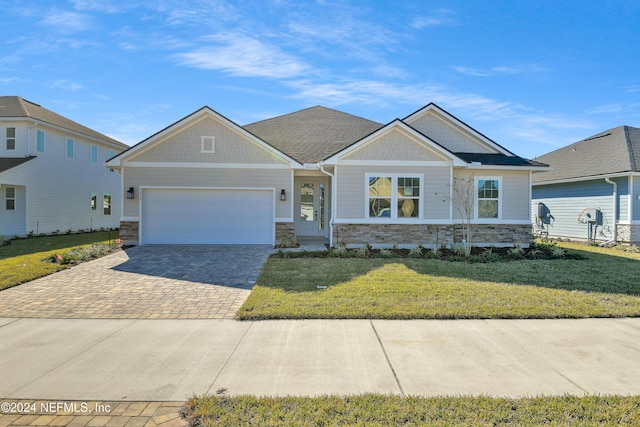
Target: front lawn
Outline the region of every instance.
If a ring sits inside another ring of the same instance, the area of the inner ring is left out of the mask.
[[[35,237],[24,239],[13,239],[9,245],[0,247],[0,290],[33,280],[69,267],[48,260],[51,256],[62,255],[71,250],[80,247],[84,247],[97,243],[114,243],[118,238],[118,231],[88,233],[52,236]]]
[[[181,411],[182,416],[193,426],[244,426],[248,425],[271,426],[356,426],[537,426],[541,425],[568,426],[608,425],[613,426],[636,426],[640,415],[640,396],[533,397],[516,399],[483,397],[407,397],[366,394],[346,397],[329,396],[313,397],[285,397],[277,398],[248,396],[228,397],[203,396],[190,399]]]
[[[270,258],[265,265],[254,289],[238,313],[239,318],[245,320],[274,319],[330,318],[427,319],[480,318],[563,318],[640,316],[640,254],[586,246],[562,243],[562,247],[587,259],[522,260],[507,262],[477,263],[454,262],[436,259],[384,258]]]

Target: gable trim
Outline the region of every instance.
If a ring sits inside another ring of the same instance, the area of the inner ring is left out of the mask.
[[[447,121],[452,122],[460,127],[487,145],[503,154],[512,156],[516,154],[511,152],[486,136],[464,122],[451,114],[434,103],[429,103],[428,105],[405,117],[402,121],[407,123],[409,126],[414,121],[425,115],[427,113],[433,111],[437,113],[435,116],[446,123]],[[445,117],[448,120],[444,120]]]
[[[444,160],[442,161],[384,161],[385,166],[431,166],[435,167],[438,166],[442,166],[447,167],[452,165],[452,161],[448,160]],[[380,161],[376,160],[338,160],[338,165],[351,166],[380,166]]]
[[[232,130],[257,145],[261,148],[275,155],[288,163],[287,167],[301,167],[302,165],[295,160],[246,130],[229,119],[207,106],[205,106],[200,109],[181,119],[162,130],[133,146],[107,161],[107,166],[113,168],[121,168],[127,159],[139,154],[143,153],[178,131],[197,123],[205,118],[209,117],[227,126]]]
[[[251,163],[207,163],[185,162],[146,162],[124,161],[122,166],[129,167],[154,168],[199,168],[244,169],[289,169],[292,167],[287,164],[273,164]]]
[[[557,184],[571,183],[589,181],[594,181],[601,180],[607,178],[637,177],[640,177],[640,172],[628,172],[626,173],[622,173],[601,175],[581,177],[562,179],[558,180],[546,181],[532,182],[532,186],[554,185]]]
[[[398,130],[402,132],[417,144],[422,146],[423,148],[434,152],[445,161],[452,162],[457,166],[463,166],[467,164],[455,156],[439,144],[400,120],[396,119],[378,130],[342,150],[325,160],[324,164],[337,164],[345,161],[340,158],[353,153],[369,144],[378,138],[394,130]],[[384,162],[384,159],[379,160]],[[375,162],[378,164],[381,162]]]

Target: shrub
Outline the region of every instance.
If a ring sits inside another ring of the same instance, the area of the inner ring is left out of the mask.
[[[392,250],[386,249],[381,249],[379,253],[379,256],[382,258],[390,258],[394,256],[394,252]]]
[[[89,246],[73,249],[61,255],[59,254],[52,255],[49,259],[50,261],[65,265],[72,265],[91,260],[101,257],[117,250],[119,247],[118,245],[101,243],[94,243]]]
[[[284,239],[283,239],[277,243],[275,247],[278,248],[295,248],[299,246],[298,238],[294,236],[290,236]]]
[[[412,258],[419,258],[423,256],[424,254],[424,248],[421,244],[413,248],[409,251],[408,256]]]
[[[360,258],[364,258],[369,257],[370,253],[371,253],[372,247],[369,243],[364,243],[362,247],[358,248],[356,251],[356,256]]]
[[[425,256],[426,258],[431,259],[440,259],[441,257],[441,251],[436,248],[433,248],[427,252]]]
[[[330,250],[328,254],[329,257],[333,257],[346,258],[350,256],[349,250],[348,250],[344,244],[340,244],[340,245]]]
[[[521,247],[517,246],[508,250],[508,257],[512,259],[522,259],[524,255],[524,251]]]

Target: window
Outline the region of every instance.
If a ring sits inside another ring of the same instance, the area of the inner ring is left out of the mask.
[[[369,218],[420,218],[421,192],[421,177],[415,176],[372,175],[368,177],[368,214]]]
[[[74,156],[74,143],[73,139],[69,138],[67,140],[67,148],[66,157],[70,159],[72,159]]]
[[[93,211],[97,211],[97,193],[93,192],[91,194],[90,210]]]
[[[479,177],[477,180],[478,200],[477,207],[477,218],[500,218],[500,178],[491,178]]]
[[[111,198],[110,194],[105,193],[103,196],[103,214],[106,215],[111,215]]]
[[[92,163],[96,164],[98,160],[97,161],[98,155],[98,149],[95,145],[91,147],[91,163]]]
[[[201,139],[201,152],[204,153],[214,153],[215,151],[215,137],[213,136],[202,136]]]
[[[15,141],[16,143],[15,134],[15,128],[13,127],[8,127],[10,128],[6,128],[6,149],[9,150],[15,150]]]
[[[5,200],[6,204],[5,206],[6,210],[11,210],[11,211],[15,210],[15,196],[16,196],[14,187],[7,187],[6,189],[5,196]]]
[[[44,152],[45,150],[45,136],[44,131],[40,130],[37,130],[36,145],[36,151],[40,152]]]

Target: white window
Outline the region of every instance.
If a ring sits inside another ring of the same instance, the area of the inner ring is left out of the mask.
[[[106,193],[104,194],[103,195],[103,214],[106,215],[111,215],[111,195]]]
[[[369,218],[421,218],[420,208],[422,199],[422,176],[412,175],[375,174],[370,174],[367,178],[367,214]]]
[[[15,210],[15,198],[16,194],[15,189],[14,187],[7,187],[5,193],[5,206],[6,210],[11,210],[11,211]]]
[[[215,137],[213,136],[201,136],[201,152],[204,153],[215,153]]]
[[[44,131],[40,130],[37,130],[36,145],[36,150],[39,152],[44,152],[45,150],[45,136]]]
[[[501,218],[501,178],[497,177],[476,177],[477,199],[476,217],[479,219],[497,219]]]
[[[97,193],[93,192],[91,193],[90,210],[93,212],[97,211]]]
[[[91,163],[97,164],[98,158],[98,147],[94,145],[91,148]]]
[[[16,140],[15,127],[10,127],[6,128],[6,149],[9,150],[15,150],[15,144]]]
[[[74,156],[74,143],[73,139],[69,138],[67,140],[66,158],[72,159]]]

